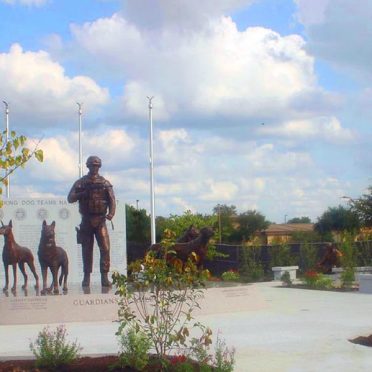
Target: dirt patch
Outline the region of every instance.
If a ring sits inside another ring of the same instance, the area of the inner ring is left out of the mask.
[[[356,339],[349,340],[350,342],[361,345],[365,346],[372,347],[372,335],[368,335],[370,336],[361,336],[354,338]]]

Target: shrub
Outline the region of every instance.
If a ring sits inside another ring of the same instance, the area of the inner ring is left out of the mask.
[[[31,342],[29,346],[36,359],[35,365],[38,367],[42,367],[54,370],[59,367],[70,364],[79,357],[79,352],[83,349],[76,341],[72,343],[67,342],[66,339],[67,332],[63,325],[59,325],[53,332],[48,327],[44,327],[42,331],[40,331],[35,342]]]
[[[297,264],[297,257],[291,254],[291,250],[288,244],[282,243],[280,245],[274,246],[271,247],[271,263],[270,263],[272,267],[279,266],[291,266],[295,264]]]
[[[333,284],[333,280],[325,275],[312,270],[310,270],[304,273],[304,280],[305,284],[312,288],[317,289],[327,289],[332,288]]]
[[[300,249],[300,254],[302,265],[303,270],[305,271],[310,269],[316,266],[317,262],[317,249],[314,245],[309,243],[310,242],[305,242],[301,244]]]
[[[258,257],[259,253],[259,247],[242,247],[240,251],[239,267],[240,276],[243,282],[258,281],[264,277],[264,271]]]
[[[232,372],[234,368],[235,360],[235,349],[229,349],[226,345],[225,341],[223,341],[218,338],[216,343],[214,359],[213,363],[214,369],[215,372]]]
[[[342,272],[341,273],[341,283],[342,287],[346,288],[350,288],[355,280],[355,269],[352,267],[348,267]]]
[[[291,279],[290,277],[290,273],[287,271],[286,271],[282,274],[281,279],[284,285],[289,286],[291,286],[293,284]]]
[[[188,328],[192,321],[192,311],[199,306],[198,300],[203,296],[203,286],[208,275],[206,271],[197,269],[196,265],[189,259],[184,265],[178,258],[169,263],[165,258],[156,258],[150,253],[142,260],[138,260],[128,266],[128,275],[113,273],[113,281],[117,289],[116,294],[120,296],[118,313],[120,325],[117,334],[121,334],[128,328],[132,328],[145,334],[149,340],[159,360],[164,361],[171,350],[182,347],[187,348],[190,332]],[[165,240],[161,242],[166,251],[171,249],[172,234],[168,232]],[[192,326],[204,332],[206,327],[195,321]],[[138,280],[138,273],[141,273],[141,280]]]
[[[221,276],[224,281],[237,281],[241,278],[240,277],[239,273],[235,270],[231,269],[223,273],[222,274]]]
[[[144,369],[147,365],[149,361],[149,351],[151,347],[151,342],[147,336],[141,331],[135,332],[137,331],[131,327],[126,334],[120,334],[119,338],[119,342],[121,347],[121,351],[119,354],[119,366],[122,368],[128,366],[140,370]]]

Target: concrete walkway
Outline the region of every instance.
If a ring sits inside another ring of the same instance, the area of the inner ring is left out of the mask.
[[[372,348],[353,344],[347,340],[363,335],[367,336],[372,334],[372,295],[355,293],[344,293],[284,288],[277,282],[264,282],[245,286],[207,290],[204,310],[196,316],[202,323],[211,327],[215,335],[220,331],[220,337],[226,340],[226,344],[236,349],[236,371],[250,372],[267,371],[307,371],[311,372],[326,371],[345,372],[372,371]],[[67,323],[66,327],[71,339],[77,339],[84,349],[83,354],[91,355],[98,354],[117,354],[118,348],[115,333],[119,324],[110,322],[98,322],[94,323]],[[30,357],[29,342],[35,338],[44,325],[32,325],[20,326],[0,326],[0,359],[10,359],[14,357]]]

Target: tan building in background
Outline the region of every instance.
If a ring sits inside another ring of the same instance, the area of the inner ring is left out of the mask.
[[[310,223],[294,223],[292,224],[288,223],[286,224],[272,224],[266,229],[260,232],[259,234],[264,244],[272,244],[283,243],[291,241],[292,237],[295,233],[310,233],[314,231],[314,224]]]

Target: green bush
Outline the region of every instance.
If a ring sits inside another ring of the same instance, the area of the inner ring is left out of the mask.
[[[238,281],[240,278],[240,276],[238,272],[234,270],[230,270],[223,273],[222,273],[221,277],[223,280],[224,281]]]
[[[326,274],[319,273],[312,270],[308,270],[310,271],[305,272],[303,279],[306,285],[307,285],[312,288],[317,289],[329,289],[333,287],[333,280],[325,275]]]
[[[251,246],[249,247],[243,247],[240,249],[239,266],[240,277],[243,282],[247,282],[258,281],[264,277],[264,271],[262,266],[259,260],[259,256],[260,248]]]
[[[345,271],[341,272],[341,283],[342,287],[346,288],[350,288],[355,280],[355,270],[353,267],[349,267],[345,269],[343,270]]]
[[[306,271],[315,267],[316,267],[317,261],[317,248],[315,245],[308,242],[305,242],[301,244],[300,249],[300,255],[302,264],[302,268],[305,272]]]
[[[151,346],[151,342],[147,336],[141,331],[136,332],[136,329],[130,328],[127,333],[121,334],[119,336],[119,341],[121,348],[119,355],[119,366],[122,368],[128,366],[134,368],[138,370],[143,370],[147,365],[149,361],[149,353]]]
[[[281,282],[282,280],[283,284],[287,286],[291,286],[293,284],[291,279],[290,277],[290,273],[287,271],[286,271],[282,274],[281,278]]]
[[[79,353],[82,349],[80,345],[76,341],[72,343],[67,342],[66,339],[67,332],[63,325],[59,325],[53,332],[48,327],[44,327],[42,331],[40,331],[35,342],[31,342],[29,346],[36,359],[35,366],[54,370],[62,366],[65,366],[70,364],[79,357]]]
[[[213,361],[214,371],[217,372],[231,372],[234,370],[235,358],[235,350],[233,349],[229,349],[226,345],[225,341],[223,341],[218,338],[217,339],[215,348],[214,363]]]
[[[296,264],[297,266],[297,257],[291,254],[291,250],[288,244],[283,243],[275,246],[271,246],[271,251],[270,249],[271,257],[271,263],[270,263],[272,267],[279,266],[291,266]]]

